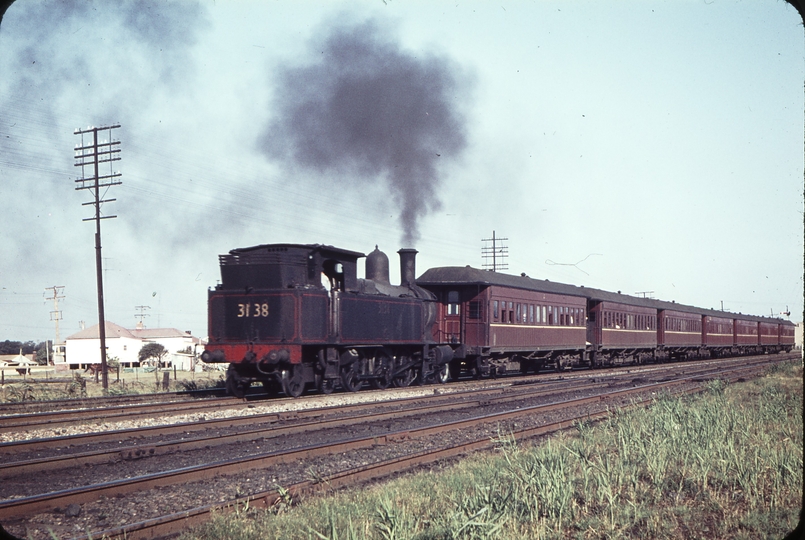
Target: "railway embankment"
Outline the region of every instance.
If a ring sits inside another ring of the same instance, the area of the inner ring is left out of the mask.
[[[657,397],[650,406],[618,410],[598,423],[581,423],[548,439],[531,442],[517,441],[503,431],[496,440],[494,451],[476,454],[464,460],[437,463],[423,472],[402,476],[391,481],[296,501],[280,496],[268,510],[243,506],[235,512],[217,514],[209,523],[185,533],[182,539],[251,538],[498,538],[503,539],[605,537],[636,538],[782,538],[796,527],[802,502],[803,455],[802,392],[802,361],[793,361],[771,369],[763,378],[725,385],[719,378],[710,382],[703,394]]]

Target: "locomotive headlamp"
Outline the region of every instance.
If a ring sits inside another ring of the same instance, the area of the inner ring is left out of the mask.
[[[205,350],[201,355],[201,360],[207,363],[221,363],[226,362],[225,355],[224,351],[220,350],[212,350],[214,351]]]

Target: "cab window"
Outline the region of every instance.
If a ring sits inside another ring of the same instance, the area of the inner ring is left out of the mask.
[[[459,299],[459,295],[458,291],[449,291],[447,297],[448,306],[447,313],[449,315],[459,315],[459,306],[460,308]]]

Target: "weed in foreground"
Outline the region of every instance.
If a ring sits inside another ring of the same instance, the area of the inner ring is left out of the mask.
[[[802,494],[803,455],[801,366],[794,366],[762,381],[724,386],[712,384],[703,395],[689,399],[660,395],[650,407],[615,412],[600,424],[578,423],[573,431],[565,432],[534,447],[517,443],[511,435],[498,435],[495,452],[481,454],[447,469],[399,478],[382,486],[342,492],[329,497],[314,498],[277,516],[258,510],[250,520],[218,515],[210,524],[184,536],[188,539],[229,538],[350,539],[355,538],[428,540],[545,538],[550,539],[623,538],[780,538],[795,527]]]

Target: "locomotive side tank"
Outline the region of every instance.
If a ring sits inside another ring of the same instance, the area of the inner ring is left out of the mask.
[[[307,385],[315,385],[321,392],[330,393],[337,384],[356,392],[366,381],[378,389],[393,384],[404,387],[418,378],[423,381],[434,378],[450,360],[452,349],[434,344],[431,332],[435,316],[434,296],[414,284],[416,249],[400,250],[403,283],[399,286],[390,285],[388,278],[388,258],[377,249],[367,258],[367,275],[375,279],[357,279],[357,261],[365,254],[324,245],[271,244],[233,250],[219,257],[222,281],[208,294],[209,342],[202,357],[205,362],[228,362],[227,390],[237,396],[243,396],[252,383],[260,382],[271,391],[281,388],[288,396],[299,396]]]

